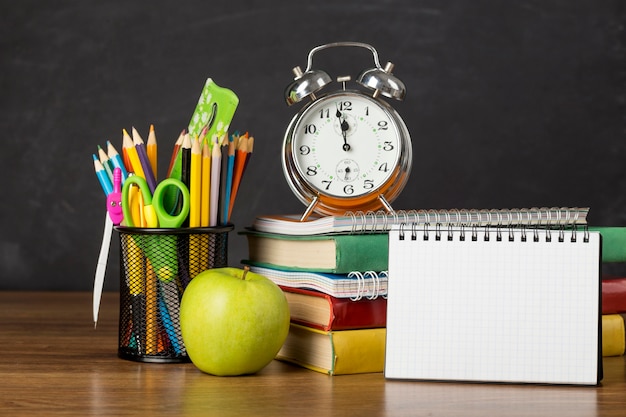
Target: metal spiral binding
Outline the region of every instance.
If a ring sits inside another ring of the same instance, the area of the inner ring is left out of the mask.
[[[375,271],[369,271],[363,272],[357,271],[353,271],[348,274],[348,278],[356,278],[357,282],[357,286],[356,295],[349,300],[356,301],[360,300],[364,297],[370,300],[373,300],[379,297],[383,291],[381,283],[381,278],[384,277],[388,279],[388,271],[382,271],[378,273]],[[386,298],[386,295],[382,295],[383,298]],[[371,286],[367,284],[371,282]]]

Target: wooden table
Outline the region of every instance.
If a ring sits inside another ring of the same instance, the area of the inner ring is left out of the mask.
[[[193,364],[154,364],[133,362],[117,358],[117,325],[119,298],[114,292],[104,294],[98,328],[94,331],[91,316],[91,293],[72,293],[2,292],[0,296],[0,340],[2,344],[2,357],[0,361],[0,415],[15,416],[43,415],[48,416],[74,415],[123,416],[129,415],[222,416],[451,416],[626,416],[626,362],[624,357],[604,358],[605,376],[601,387],[591,387],[386,381],[382,374],[349,375],[332,377],[276,361],[256,375],[241,377],[214,377],[198,371]]]

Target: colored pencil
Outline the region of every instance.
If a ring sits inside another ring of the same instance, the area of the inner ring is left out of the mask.
[[[157,308],[158,302],[157,281],[157,277],[149,258],[146,262],[146,287],[145,303],[146,309],[145,313],[146,325],[146,338],[145,343],[147,356],[157,354],[158,334],[158,325]]]
[[[238,148],[236,152],[234,169],[233,176],[233,184],[231,192],[230,201],[228,208],[228,219],[230,219],[235,201],[244,171],[248,154],[248,139],[247,134],[240,138]]]
[[[133,143],[138,155],[141,166],[144,174],[144,178],[149,186],[151,193],[154,193],[156,186],[156,180],[149,160],[144,142],[137,130],[133,126],[132,133]]]
[[[110,141],[107,141],[107,154],[109,158],[112,162],[114,168],[120,168],[122,175],[122,184],[128,176],[128,172],[127,171],[124,163],[122,159],[117,151]]]
[[[181,176],[180,180],[189,188],[190,186],[191,164],[191,140],[189,134],[186,134],[181,148]],[[177,212],[179,212],[182,207],[182,196],[179,192],[178,204],[178,208]],[[189,217],[184,221],[183,226],[185,227],[189,226]]]
[[[100,145],[97,146],[97,147],[99,159],[107,175],[112,182],[113,180],[113,171],[114,167],[108,156],[105,151],[104,151]]]
[[[210,220],[210,208],[211,180],[210,178],[211,174],[211,146],[207,141],[202,146],[202,170],[201,175],[202,177],[201,182],[202,186],[201,201],[201,227],[208,227]]]
[[[221,146],[218,140],[216,139],[213,145],[212,149],[211,172],[211,185],[210,208],[210,217],[209,226],[217,226],[219,201],[220,183],[221,165],[222,157]]]
[[[93,155],[93,159],[95,172],[101,186],[106,196],[107,195],[113,192],[113,186],[111,181],[106,173],[106,172],[98,158],[94,153]]]
[[[230,199],[233,181],[233,173],[235,158],[235,151],[237,143],[238,137],[234,136],[230,136],[228,147],[226,175],[226,181],[225,190],[223,194],[222,224],[227,224],[229,219],[228,212],[228,208],[230,205]]]
[[[146,148],[148,157],[153,173],[155,179],[159,178],[158,177],[158,147],[156,139],[156,135],[154,125],[151,124],[148,139],[146,144]]]
[[[127,129],[123,129],[123,149],[126,153],[128,155],[129,165],[127,168],[129,172],[133,172],[134,174],[146,179],[137,151],[132,139],[126,130]]]
[[[178,155],[179,150],[182,145],[186,131],[184,128],[181,132],[174,145],[173,151],[170,160],[167,172],[167,177],[170,177],[173,168]]]
[[[134,173],[134,172],[128,151],[128,149],[132,147],[133,145],[132,140],[128,134],[126,133],[127,134],[123,134],[122,149],[122,155],[124,164],[128,173]]]
[[[189,223],[189,227],[199,227],[201,224],[201,213],[202,173],[202,156],[200,144],[197,138],[194,138],[191,145],[190,177],[189,184],[190,200]]]

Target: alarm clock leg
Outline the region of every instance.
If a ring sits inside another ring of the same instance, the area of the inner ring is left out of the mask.
[[[312,213],[314,208],[317,204],[319,200],[319,196],[315,196],[305,211],[300,219],[301,222],[306,221],[310,214]]]

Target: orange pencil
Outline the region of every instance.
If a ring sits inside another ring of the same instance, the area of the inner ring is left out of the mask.
[[[246,165],[246,161],[248,153],[248,139],[247,134],[239,138],[239,142],[238,147],[236,151],[235,158],[235,162],[233,176],[233,182],[229,205],[228,210],[228,219],[230,220],[231,215],[235,200],[238,190]]]
[[[173,167],[175,163],[179,150],[182,145],[186,131],[186,129],[183,129],[180,134],[174,145],[174,148],[171,157],[167,173],[167,177],[169,178]]]
[[[146,145],[147,153],[148,157],[153,173],[155,179],[158,178],[157,173],[157,165],[158,161],[157,157],[158,149],[156,138],[156,134],[155,132],[154,125],[151,124],[148,139]]]

